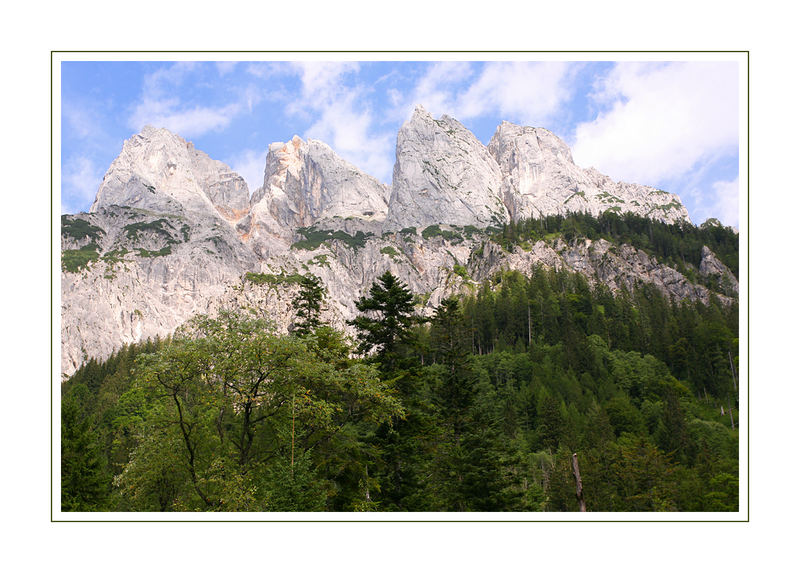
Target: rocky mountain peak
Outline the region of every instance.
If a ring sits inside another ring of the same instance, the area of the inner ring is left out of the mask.
[[[247,212],[249,200],[249,191],[243,178],[234,172],[226,165],[197,150],[192,143],[166,129],[147,126],[140,132],[124,142],[121,153],[112,163],[104,177],[90,212],[115,205],[145,209],[157,212],[180,214],[191,212],[203,214],[214,212],[229,221],[235,221]]]
[[[286,251],[297,229],[327,222],[329,227],[334,220],[353,218],[378,224],[385,219],[388,206],[389,188],[340,157],[325,143],[312,139],[305,141],[296,135],[290,141],[270,143],[266,159],[264,183],[252,196],[249,214],[236,226],[257,253],[268,255]]]
[[[593,169],[583,169],[574,163],[569,146],[560,138],[545,128],[520,126],[504,121],[497,129],[488,145],[489,152],[498,164],[503,175],[502,196],[514,220],[554,214],[566,214],[570,212],[586,212],[596,216],[608,211],[617,212],[630,212],[667,222],[674,222],[681,219],[688,220],[688,213],[678,197],[648,186],[617,182]]]
[[[269,210],[279,223],[293,229],[310,226],[322,219],[354,217],[372,220],[385,218],[387,209],[388,187],[340,157],[325,143],[312,139],[304,141],[296,135],[287,143],[274,143],[270,145],[266,161],[264,185],[253,198],[253,205],[263,202],[269,203]]]
[[[458,121],[448,116],[435,119],[421,106],[417,106],[410,120],[403,124],[398,134],[391,196],[386,223],[386,228],[426,227],[434,224],[471,225],[481,227],[500,224],[508,220],[508,212],[500,196],[502,178],[498,165],[480,141]]]
[[[577,167],[565,142],[548,130],[502,122],[486,147],[458,120],[443,114],[438,120],[419,105],[398,132],[392,188],[359,170],[320,141],[298,137],[268,145],[263,183],[250,197],[244,180],[224,164],[195,149],[193,144],[165,129],[148,126],[126,141],[105,175],[90,213],[67,216],[62,223],[62,367],[67,374],[91,356],[104,357],[124,343],[168,334],[189,317],[230,305],[262,309],[282,329],[291,318],[285,291],[303,273],[319,275],[328,290],[332,321],[340,326],[355,315],[354,299],[381,273],[389,269],[424,298],[427,311],[471,281],[473,285],[504,269],[529,270],[534,263],[573,269],[614,289],[641,281],[653,283],[673,297],[707,300],[709,291],[629,246],[615,255],[610,245],[539,241],[527,251],[518,246],[510,253],[491,241],[491,229],[513,220],[579,211],[595,214],[628,211],[668,222],[689,219],[685,208],[676,196],[647,186],[617,182],[593,169]],[[718,278],[718,292],[733,297],[738,287],[735,276],[709,251],[704,251],[700,275]]]
[[[488,146],[494,157],[501,156],[502,152],[492,150],[519,140],[534,149],[539,162],[552,161],[569,164],[574,164],[570,148],[563,140],[547,129],[539,127],[520,126],[504,120],[498,127]]]

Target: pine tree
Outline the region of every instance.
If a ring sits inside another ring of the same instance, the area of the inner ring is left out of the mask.
[[[61,503],[62,511],[94,511],[103,510],[110,486],[110,480],[107,474],[101,446],[91,425],[91,419],[83,414],[76,400],[70,396],[65,396],[62,403],[61,424]]]
[[[296,312],[297,317],[293,327],[293,332],[299,336],[306,336],[312,333],[321,325],[320,314],[323,307],[325,295],[325,289],[320,278],[315,275],[307,274],[302,279],[300,283],[300,291],[292,301],[292,305]]]
[[[385,370],[391,370],[396,363],[404,343],[408,341],[410,327],[418,321],[414,314],[413,295],[404,283],[387,271],[374,282],[367,297],[361,297],[356,303],[357,310],[364,313],[348,323],[357,328],[359,343],[357,350],[364,355],[374,351],[378,361]]]
[[[467,408],[471,405],[473,396],[473,385],[468,367],[469,339],[466,335],[467,327],[457,299],[452,297],[443,301],[437,309],[432,320],[432,344],[437,362],[445,367],[443,379],[437,393],[444,420],[458,439],[463,429],[462,424]]]

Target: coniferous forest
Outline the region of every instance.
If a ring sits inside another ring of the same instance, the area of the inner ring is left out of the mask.
[[[536,266],[526,273],[504,271],[463,297],[444,299],[431,317],[423,319],[408,287],[387,271],[356,304],[359,314],[351,323],[357,335],[351,340],[319,319],[326,295],[317,277],[304,276],[293,304],[297,316],[291,334],[279,334],[249,311],[196,317],[169,338],[125,346],[101,363],[91,359],[61,386],[62,511],[579,511],[572,455],[578,460],[586,511],[737,511],[739,507],[739,452],[738,399],[739,307],[713,296],[708,304],[672,301],[650,284],[616,292],[569,271]],[[738,236],[729,229],[665,225],[629,217],[594,218],[576,215],[516,223],[497,231],[492,239],[507,248],[556,233],[568,240],[585,236],[632,244],[691,276],[705,244],[738,276]]]

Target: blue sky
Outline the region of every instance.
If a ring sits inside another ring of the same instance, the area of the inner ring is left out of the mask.
[[[224,162],[244,176],[252,191],[262,183],[267,146],[273,141],[287,141],[294,135],[321,140],[362,170],[390,184],[397,131],[419,103],[436,117],[446,113],[459,120],[486,144],[501,121],[548,128],[571,145],[575,162],[582,167],[592,166],[615,179],[651,185],[680,195],[696,225],[713,216],[730,225],[739,227],[739,103],[739,64],[735,62],[601,62],[517,61],[461,62],[455,61],[269,62],[65,61],[61,63],[61,101],[62,213],[87,211],[107,168],[120,151],[124,141],[148,124],[167,128],[193,142],[197,148]]]

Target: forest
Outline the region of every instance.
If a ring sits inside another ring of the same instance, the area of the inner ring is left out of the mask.
[[[614,292],[575,273],[535,265],[529,273],[501,272],[465,297],[444,299],[430,318],[423,318],[408,287],[388,271],[356,303],[353,340],[320,319],[326,293],[317,276],[305,275],[293,303],[296,315],[290,334],[280,334],[251,311],[195,317],[170,337],[126,346],[104,361],[90,360],[61,386],[61,511],[215,511],[554,512],[579,511],[582,501],[589,512],[732,511],[739,510],[739,308],[712,295],[709,304],[671,300],[650,284]],[[554,233],[635,243],[672,265],[694,268],[705,243],[738,275],[738,237],[729,229],[667,226],[614,216],[596,220],[583,215],[524,222],[498,230],[494,239],[508,247]],[[576,495],[573,453],[580,466],[582,497]]]

